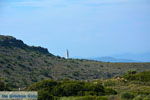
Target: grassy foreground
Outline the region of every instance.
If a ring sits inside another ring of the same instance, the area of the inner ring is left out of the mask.
[[[44,80],[33,84],[24,89],[26,91],[38,91],[38,100],[150,100],[150,71],[146,71],[138,73],[135,71],[129,71],[129,72],[122,76],[115,77],[110,79],[100,80],[100,79],[88,81],[85,81],[65,80],[58,81],[54,80]],[[0,81],[0,91],[12,90],[10,89],[4,82]]]
[[[100,80],[101,79],[96,80],[88,81],[90,82],[82,81],[64,80],[60,81],[44,80],[46,81],[39,82],[30,86],[27,90],[35,90],[39,92],[39,100],[150,100],[150,71],[147,71],[138,73],[135,71],[129,71],[129,72],[122,76],[115,77],[110,79]]]

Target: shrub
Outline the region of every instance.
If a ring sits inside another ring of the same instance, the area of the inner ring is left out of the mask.
[[[104,87],[100,84],[86,83],[85,84],[84,91],[93,91],[97,93],[97,95],[99,95],[100,96],[105,94],[105,92]]]
[[[80,83],[74,82],[76,83],[63,83],[60,85],[56,86],[53,90],[53,94],[56,96],[75,96],[79,93],[78,92],[83,90],[83,85]]]
[[[149,95],[145,96],[146,97],[142,100],[150,100],[150,93]]]
[[[130,93],[126,92],[124,93],[122,93],[121,96],[122,99],[127,99],[127,100],[135,98],[134,97],[134,95]]]
[[[84,96],[97,96],[98,95],[97,92],[93,91],[84,91]]]
[[[3,82],[0,80],[0,91],[5,91],[10,90],[8,86]]]
[[[50,89],[54,88],[54,85],[55,87],[58,83],[56,81],[50,80],[43,80],[45,81],[38,82],[34,84],[27,88],[29,89],[26,90],[35,90],[35,91],[46,88],[46,89]]]
[[[117,94],[117,92],[111,88],[105,88],[105,94],[108,95],[113,95]]]
[[[41,90],[37,93],[40,94],[38,96],[38,100],[57,100],[57,97],[52,96],[49,92],[50,91]]]
[[[54,96],[58,97],[62,97],[67,96],[67,97],[72,96],[100,96],[116,94],[118,93],[114,90],[110,88],[104,88],[101,83],[98,83],[96,84],[92,82],[87,82],[73,81],[67,80],[59,81],[47,80],[43,80],[45,81],[38,82],[30,86],[27,90],[31,90],[38,91],[39,93],[39,98],[45,98],[44,100],[49,100],[47,99],[53,100],[55,99],[51,99],[50,98],[54,98]],[[42,99],[38,99],[40,100]]]
[[[143,96],[139,95],[137,96],[132,100],[143,100]]]
[[[130,73],[124,75],[124,78],[128,79],[126,80],[136,81],[149,82],[150,82],[150,71],[147,71],[143,72],[134,74],[130,74]]]

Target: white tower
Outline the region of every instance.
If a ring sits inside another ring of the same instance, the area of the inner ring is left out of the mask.
[[[67,48],[66,53],[66,59],[70,58],[69,57],[69,52]]]

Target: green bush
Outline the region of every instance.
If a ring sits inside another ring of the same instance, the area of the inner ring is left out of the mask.
[[[122,93],[121,96],[122,99],[129,100],[134,98],[134,95],[130,93],[126,92],[124,93]]]
[[[8,86],[9,85],[7,85],[3,82],[0,80],[0,91],[6,91],[10,90]]]
[[[133,100],[143,100],[144,97],[140,95],[136,96]]]
[[[52,97],[48,92],[49,91],[41,90],[37,93],[40,94],[38,96],[38,100],[52,100],[53,99],[53,95]]]
[[[143,100],[150,100],[150,94],[146,96],[145,96]]]
[[[129,73],[124,75],[124,78],[128,79],[126,80],[135,81],[139,81],[146,82],[150,82],[150,71],[146,71],[142,72],[133,74]]]
[[[85,86],[83,91],[93,91],[97,94],[93,94],[96,95],[100,96],[105,94],[105,92],[104,87],[100,84],[86,83],[85,82]]]
[[[105,88],[100,84],[94,84],[91,82],[92,83],[82,82],[78,82],[74,81],[66,82],[67,81],[63,82],[59,85],[54,88],[53,91],[53,95],[58,96],[80,96],[93,95],[102,96],[100,95],[105,95]]]
[[[84,95],[82,96],[94,96],[98,95],[97,92],[93,91],[84,91],[83,93]]]
[[[60,85],[56,86],[53,90],[53,95],[58,96],[75,96],[79,93],[78,92],[83,90],[83,85],[81,83],[73,82],[75,83],[70,82],[72,83],[63,83]]]
[[[53,96],[48,92],[50,91],[41,90],[37,93],[40,94],[38,96],[38,100],[58,100],[58,98]]]
[[[92,82],[87,82],[73,81],[67,80],[59,81],[47,80],[43,80],[45,81],[38,82],[32,85],[28,88],[27,89],[27,90],[31,90],[38,91],[39,95],[39,100],[43,100],[41,99],[44,98],[44,100],[49,100],[47,99],[54,100],[54,95],[56,99],[57,96],[58,97],[62,97],[66,96],[64,97],[75,96],[100,96],[117,94],[118,93],[114,90],[110,88],[104,88],[104,86],[100,83],[96,83],[96,84]]]
[[[108,95],[116,95],[118,93],[116,91],[111,88],[105,88],[105,94]]]
[[[44,80],[40,82],[38,82],[36,83],[30,86],[29,86],[27,90],[34,90],[35,91],[46,88],[47,89],[51,89],[55,86],[58,85],[58,82],[51,80]]]
[[[150,100],[150,95],[139,95],[137,96],[132,100]]]
[[[143,99],[144,100],[150,100],[150,96],[148,96]]]

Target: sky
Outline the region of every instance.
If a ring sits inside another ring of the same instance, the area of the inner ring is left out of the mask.
[[[22,40],[28,45],[41,46],[47,48],[53,54],[61,56],[65,56],[66,49],[68,49],[71,57],[92,57],[109,56],[127,54],[135,54],[150,53],[150,0],[0,0],[0,34],[5,35],[10,35]]]

